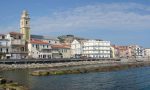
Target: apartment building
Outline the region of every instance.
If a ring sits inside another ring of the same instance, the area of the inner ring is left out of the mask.
[[[22,59],[27,58],[28,54],[28,52],[26,50],[26,43],[24,39],[23,38],[23,34],[16,32],[11,32],[7,34],[7,38],[9,41],[9,47],[11,48],[10,53],[11,57],[10,55],[10,59]]]
[[[128,58],[132,56],[131,52],[131,48],[128,46],[120,46],[114,45],[113,48],[114,46],[115,53],[115,57],[120,58]]]
[[[5,37],[7,36],[3,34],[0,34],[0,59],[5,59],[9,58],[10,48],[8,44],[9,44],[9,40]]]
[[[52,53],[53,55],[52,54],[53,58],[70,58],[71,57],[71,53],[70,46],[68,45],[62,44],[58,44],[60,45],[52,45],[51,48],[52,46],[52,51],[58,51],[56,53]]]
[[[51,47],[49,43],[39,40],[31,39],[31,40],[28,44],[29,55],[28,53],[29,57],[30,58],[32,58],[39,59],[37,58],[42,59],[47,59],[52,57],[51,51]]]
[[[87,41],[85,40],[80,40],[74,39],[72,43],[71,44],[71,57],[76,58],[80,58],[82,56],[83,52],[83,42]]]
[[[85,41],[83,44],[83,54],[82,55],[87,57],[96,58],[110,58],[111,54],[111,48],[110,41],[95,40],[87,40],[89,41]]]
[[[131,49],[131,53],[132,57],[137,58],[145,57],[144,56],[144,48],[138,45],[131,45],[129,46]]]
[[[150,58],[150,48],[146,48],[144,51],[144,56],[148,58]]]

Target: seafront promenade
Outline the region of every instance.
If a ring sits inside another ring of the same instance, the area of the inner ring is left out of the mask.
[[[118,58],[113,59],[115,58],[103,58],[99,59],[93,58],[77,59],[73,58],[69,59],[71,58],[68,59],[67,57],[67,59],[63,58],[64,59],[58,58],[60,59],[12,59],[0,60],[0,64],[32,64],[39,63],[37,64],[51,63],[59,63],[68,62],[72,62],[87,61],[118,61],[122,60]]]

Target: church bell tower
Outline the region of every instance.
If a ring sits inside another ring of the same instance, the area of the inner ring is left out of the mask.
[[[27,41],[28,43],[30,40],[30,20],[28,12],[25,10],[24,10],[21,16],[20,23],[20,31],[23,35],[23,39]]]

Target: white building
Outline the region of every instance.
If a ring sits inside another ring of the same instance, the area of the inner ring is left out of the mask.
[[[0,55],[1,59],[20,59],[27,58],[28,52],[26,50],[26,44],[24,39],[23,38],[23,34],[16,32],[11,32],[5,35],[3,34],[0,35],[0,49],[1,57]]]
[[[138,45],[132,45],[130,46],[131,50],[132,57],[139,58],[144,57],[144,48]]]
[[[110,41],[106,41],[96,40],[89,40],[83,43],[83,56],[94,58],[110,58],[111,54],[111,48]]]
[[[26,50],[26,44],[24,39],[23,38],[23,34],[16,32],[11,32],[7,34],[6,38],[9,40],[8,45],[10,48],[10,54],[9,52],[10,56],[10,59],[20,59],[27,58],[28,52]]]
[[[75,39],[75,41],[74,39],[72,43],[71,44],[71,57],[73,57],[77,58],[81,56],[83,52],[83,43],[84,41],[79,40],[81,41]]]
[[[43,59],[47,59],[52,57],[51,50],[51,45],[50,47],[49,43],[41,41],[42,40],[34,40],[32,39],[28,44],[29,56],[30,58],[34,58],[39,59],[37,58],[41,59],[39,58]]]
[[[6,35],[2,34],[0,34],[0,59],[5,59],[9,58],[10,48],[8,44],[9,44],[9,40],[7,38],[6,40]]]
[[[144,53],[145,57],[150,57],[150,48],[146,48]]]

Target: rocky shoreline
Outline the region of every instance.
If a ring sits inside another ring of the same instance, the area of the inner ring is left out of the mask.
[[[130,62],[124,63],[112,63],[106,64],[106,63],[102,65],[92,65],[87,67],[85,66],[73,68],[70,69],[69,67],[69,69],[64,67],[64,68],[53,69],[45,70],[36,70],[31,73],[31,75],[36,76],[41,76],[56,75],[71,74],[78,74],[82,73],[97,72],[105,72],[114,71],[127,69],[132,68],[134,68],[146,66],[150,66],[150,62],[149,61],[147,62],[132,62],[128,63]]]
[[[0,71],[10,70],[23,69],[35,69],[48,68],[52,68],[65,67],[80,66],[89,65],[102,64],[100,65],[107,64],[120,63],[120,61],[81,61],[79,62],[72,62],[58,63],[54,63],[48,64],[50,63],[38,64],[10,64],[12,65],[6,64],[0,64]]]
[[[133,61],[135,62],[108,62],[110,63],[106,62],[108,63],[105,62],[96,64],[81,66],[73,66],[73,68],[68,68],[64,67],[62,68],[50,69],[36,70],[32,72],[31,71],[31,75],[36,76],[41,76],[56,75],[71,74],[78,74],[82,73],[97,72],[107,72],[112,71],[123,70],[131,68],[135,68],[139,67],[150,66],[150,62],[148,61],[141,62],[137,62]]]
[[[12,65],[5,64],[1,64],[0,67],[0,71],[10,70],[27,69],[33,69],[31,73],[31,75],[37,76],[54,75],[71,74],[83,73],[94,72],[104,72],[118,70],[126,69],[131,68],[147,66],[150,66],[150,61],[137,61],[133,60],[135,61],[87,61],[73,62],[57,63],[45,64],[47,63],[43,64],[10,64]]]
[[[14,82],[11,80],[5,79],[7,78],[0,77],[0,90],[29,90],[27,88],[21,85],[16,82]]]

